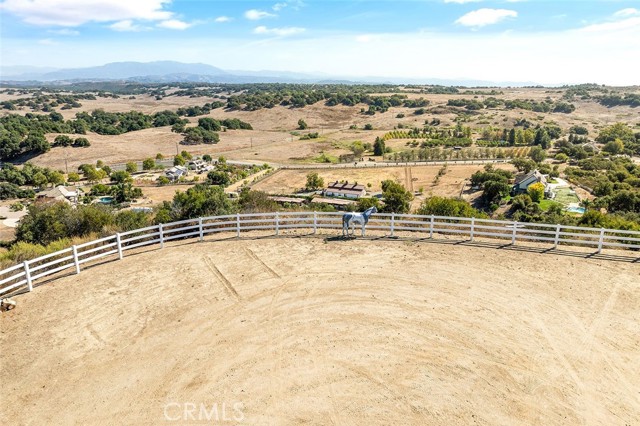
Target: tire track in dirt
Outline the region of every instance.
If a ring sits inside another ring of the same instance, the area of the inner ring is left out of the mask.
[[[236,290],[233,285],[226,277],[217,267],[209,256],[204,256],[204,263],[208,268],[218,279],[222,284],[225,289],[225,291],[235,297],[238,301],[242,300],[242,299]]]
[[[274,278],[281,278],[281,276],[273,269],[269,266],[261,259],[255,254],[255,252],[248,247],[245,246],[244,249],[248,256],[258,263],[262,265]]]

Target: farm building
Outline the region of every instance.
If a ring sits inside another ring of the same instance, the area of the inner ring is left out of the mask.
[[[336,181],[329,184],[327,188],[323,191],[323,195],[327,197],[339,197],[344,198],[357,199],[365,196],[366,192],[364,185],[359,185],[356,183],[349,183],[348,181],[342,182]]]
[[[280,196],[269,196],[268,198],[280,204],[289,204],[302,205],[307,201],[303,198],[285,197]]]
[[[351,200],[331,198],[316,197],[312,199],[312,203],[320,203],[330,205],[339,210],[345,210],[349,206],[355,204],[355,201]]]
[[[204,160],[196,159],[191,161],[188,164],[188,168],[189,170],[193,170],[197,173],[201,173],[210,171],[214,169],[214,167],[210,165],[206,162]]]
[[[165,176],[171,180],[173,181],[177,180],[181,177],[183,176],[187,176],[188,172],[187,168],[183,166],[174,166],[165,171]]]
[[[527,192],[528,187],[533,184],[540,182],[544,184],[545,188],[545,193],[548,183],[546,177],[542,174],[536,169],[529,173],[516,178],[515,184],[513,186],[511,192],[513,194],[518,194]]]
[[[77,204],[80,197],[84,194],[80,188],[60,186],[58,186],[49,190],[41,192],[37,194],[37,199],[40,201],[62,201],[71,204]]]

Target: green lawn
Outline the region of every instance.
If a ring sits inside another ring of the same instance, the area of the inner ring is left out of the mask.
[[[546,212],[547,211],[554,205],[561,205],[559,206],[564,207],[562,204],[553,200],[551,200],[545,199],[540,202],[539,205],[542,210]]]
[[[579,203],[580,201],[577,195],[573,191],[568,188],[559,188],[555,190],[556,196],[554,200],[562,205],[567,206],[572,203]]]

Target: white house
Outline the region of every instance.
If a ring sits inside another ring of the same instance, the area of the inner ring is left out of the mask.
[[[42,201],[62,201],[66,202],[70,204],[78,204],[79,198],[83,195],[83,191],[79,188],[71,187],[66,187],[61,185],[54,188],[41,192],[37,194],[37,200]]]
[[[339,197],[344,198],[357,199],[362,197],[366,195],[366,191],[364,185],[359,185],[356,183],[342,182],[336,181],[329,184],[327,188],[323,190],[323,195],[329,197]]]
[[[165,176],[171,180],[174,181],[179,179],[180,177],[189,175],[188,174],[188,170],[186,167],[182,166],[173,166],[165,171]]]
[[[546,177],[542,174],[536,169],[529,173],[516,178],[515,184],[513,186],[511,191],[513,195],[514,194],[525,193],[530,185],[540,182],[545,186],[545,192],[548,184]]]

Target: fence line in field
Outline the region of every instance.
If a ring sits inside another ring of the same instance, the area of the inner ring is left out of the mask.
[[[0,271],[0,295],[23,290],[33,291],[34,282],[68,269],[75,269],[75,273],[80,273],[83,264],[110,256],[121,260],[126,252],[136,248],[158,244],[162,249],[167,241],[198,238],[201,242],[208,235],[224,232],[234,232],[238,238],[242,231],[273,231],[277,237],[283,230],[300,229],[311,230],[314,234],[323,229],[338,230],[342,228],[341,213],[333,212],[279,212],[271,213],[238,214],[198,218],[151,226],[117,234],[81,244],[33,259]],[[593,247],[599,254],[604,249],[640,249],[640,232],[598,228],[588,228],[555,224],[525,223],[488,219],[400,214],[375,214],[368,223],[366,230],[374,232],[382,231],[386,236],[393,237],[399,232],[422,233],[433,239],[434,235],[457,235],[472,241],[479,237],[504,240],[513,245],[517,242],[527,241],[549,243],[554,249],[561,245],[571,245]]]

